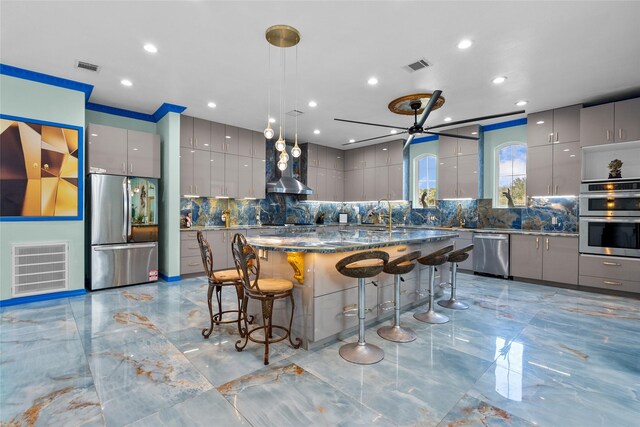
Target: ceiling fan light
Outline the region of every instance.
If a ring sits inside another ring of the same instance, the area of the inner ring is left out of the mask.
[[[273,129],[271,127],[269,123],[266,129],[264,131],[264,135],[266,139],[271,139],[274,137],[275,133]]]

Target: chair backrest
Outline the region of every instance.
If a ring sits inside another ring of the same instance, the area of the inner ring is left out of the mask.
[[[213,258],[212,251],[209,244],[202,231],[197,231],[197,239],[202,259],[204,270],[208,278],[214,281],[216,280],[214,272],[213,263]]]
[[[340,273],[346,276],[356,278],[364,278],[373,277],[382,272],[384,267],[388,261],[389,257],[388,253],[381,251],[373,250],[375,251],[361,252],[345,257],[338,262],[335,267]]]
[[[388,262],[384,267],[383,272],[390,274],[407,274],[414,269],[416,264],[412,262],[421,257],[421,251],[414,251]]]
[[[257,253],[253,247],[247,243],[246,238],[240,233],[236,233],[233,238],[231,243],[233,257],[236,268],[246,290],[251,291],[256,291],[260,292],[258,285],[258,281],[260,274],[260,262]]]
[[[472,244],[463,248],[456,250],[452,252],[448,255],[448,261],[451,262],[459,263],[464,261],[469,258],[469,253],[472,249],[473,251],[474,245]]]
[[[447,260],[447,254],[452,251],[454,247],[452,244],[448,246],[443,248],[426,255],[422,257],[417,259],[417,262],[424,265],[433,265],[435,266],[444,264]]]

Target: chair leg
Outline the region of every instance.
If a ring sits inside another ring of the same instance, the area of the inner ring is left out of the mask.
[[[215,322],[218,326],[222,320],[222,300],[221,302],[222,296],[222,286],[216,286],[216,297],[218,308],[218,312],[214,317]]]
[[[263,299],[262,302],[262,312],[264,328],[264,365],[269,365],[269,346],[272,333],[272,323],[273,299]]]
[[[202,334],[205,339],[208,339],[211,334],[213,330],[214,323],[212,305],[212,295],[214,286],[210,284],[209,284],[207,296],[207,300],[210,317],[210,328],[207,330],[206,328],[202,330]]]
[[[238,317],[237,324],[240,337],[243,337],[243,333],[241,325],[242,319],[247,317],[247,313],[243,309],[243,302],[242,304],[244,291],[242,284],[235,284],[236,291],[238,303]]]
[[[446,316],[441,314],[434,311],[434,295],[435,273],[435,266],[429,266],[430,277],[429,280],[429,288],[430,292],[429,301],[429,307],[427,312],[413,314],[415,319],[427,323],[434,324],[438,324],[447,323],[450,319]]]
[[[241,331],[240,338],[235,344],[235,347],[238,352],[242,351],[246,346],[249,340],[249,332],[247,318],[246,316],[243,316],[244,325],[244,329],[245,330]],[[244,295],[242,302],[241,311],[246,314],[248,303],[248,296]],[[244,344],[242,342],[244,337]]]
[[[395,295],[394,299],[395,309],[393,326],[386,326],[379,328],[377,332],[379,336],[387,340],[395,342],[409,342],[414,341],[417,337],[414,331],[409,328],[402,328],[400,325],[400,312],[401,302],[400,297],[400,275],[394,275],[394,291]]]
[[[457,281],[457,263],[453,262],[451,264],[451,281],[452,285],[451,290],[451,295],[449,300],[444,300],[438,301],[438,304],[443,307],[455,310],[465,310],[470,307],[466,304],[461,302],[456,299]]]
[[[296,338],[296,343],[293,342],[292,338],[292,324],[294,315],[295,303],[293,295],[293,293],[290,294],[291,308],[291,313],[289,326],[288,333],[288,338],[290,342],[294,349],[298,349],[301,345],[302,344],[302,340],[300,338]]]

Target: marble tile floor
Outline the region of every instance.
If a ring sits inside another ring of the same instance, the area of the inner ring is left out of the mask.
[[[281,342],[272,347],[269,367],[262,364],[262,347],[251,342],[241,354],[233,348],[239,333],[233,325],[217,327],[207,341],[199,333],[207,325],[206,283],[203,278],[184,279],[176,284],[159,283],[91,293],[85,296],[7,307],[0,310],[0,425],[194,426],[201,425],[232,426],[533,426],[633,426],[640,420],[640,300],[609,296],[470,275],[460,273],[458,296],[470,304],[470,310],[453,312],[437,306],[452,319],[445,325],[429,325],[416,321],[411,314],[424,308],[403,313],[402,322],[415,330],[420,338],[411,343],[399,344],[383,341],[376,333],[376,326],[367,327],[367,340],[384,348],[386,358],[377,365],[361,366],[347,363],[338,356],[340,341],[312,351],[296,350]],[[233,292],[225,292],[225,304],[233,304]],[[356,341],[355,335],[344,340]]]

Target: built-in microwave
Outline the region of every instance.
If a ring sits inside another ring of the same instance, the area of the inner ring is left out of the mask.
[[[579,225],[580,229],[579,238],[580,253],[592,254],[611,255],[633,257],[640,257],[640,217],[585,217],[581,216]]]

